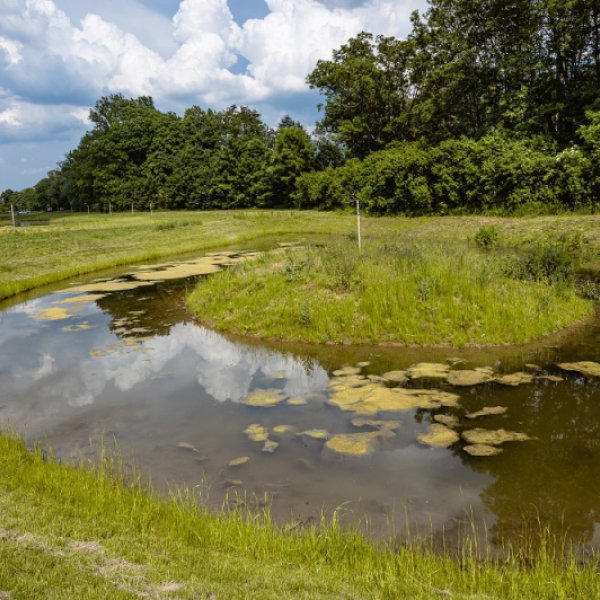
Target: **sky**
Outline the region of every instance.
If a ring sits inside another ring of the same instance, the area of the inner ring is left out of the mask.
[[[249,106],[258,111],[266,122],[274,127],[286,113],[310,128],[320,118],[316,107],[321,97],[304,82],[319,59],[330,59],[333,51],[362,30],[402,38],[410,32],[410,16],[413,10],[425,11],[427,0],[181,0],[0,0],[0,189],[20,190],[37,182],[75,147],[89,126],[89,109],[103,96],[120,92],[127,97],[152,96],[158,109],[181,114],[192,105],[220,110],[233,104]]]

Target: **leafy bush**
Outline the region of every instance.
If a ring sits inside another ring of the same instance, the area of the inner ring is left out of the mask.
[[[564,235],[556,240],[534,240],[529,248],[520,254],[508,257],[505,262],[504,269],[505,274],[516,279],[521,279],[552,282],[569,281],[573,279],[582,248],[585,243],[583,236],[578,233],[574,235]]]
[[[477,231],[475,235],[474,240],[477,246],[484,247],[490,247],[496,244],[498,240],[499,234],[497,227],[493,226],[483,226]]]

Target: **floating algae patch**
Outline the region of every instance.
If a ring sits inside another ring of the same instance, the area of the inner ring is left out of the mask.
[[[76,325],[66,326],[61,328],[61,331],[66,332],[76,332],[85,331],[93,328],[96,326],[91,325],[86,321],[85,321],[78,325]]]
[[[437,423],[430,426],[427,432],[419,435],[418,440],[422,443],[434,447],[444,448],[450,446],[458,441],[460,437],[456,432],[442,424]]]
[[[342,410],[364,415],[374,415],[380,412],[396,412],[420,408],[429,409],[438,408],[442,406],[453,407],[458,407],[459,396],[438,390],[409,390],[402,388],[390,388],[372,383],[367,386],[356,388],[336,389],[327,402],[331,405],[336,406]]]
[[[154,285],[157,281],[133,281],[120,279],[105,282],[77,285],[67,290],[63,290],[63,292],[91,293],[96,292],[112,292],[133,290],[141,287]]]
[[[338,388],[351,387],[361,387],[369,384],[370,380],[362,377],[358,375],[353,375],[349,376],[343,377],[338,377],[333,379],[328,382],[327,387],[334,389]]]
[[[80,295],[66,299],[53,302],[53,304],[79,304],[95,302],[106,297],[106,294],[86,294],[84,295]]]
[[[312,429],[308,430],[295,434],[299,436],[304,436],[313,439],[320,440],[324,440],[328,439],[330,435],[327,430],[319,429]]]
[[[308,400],[306,398],[300,397],[296,397],[288,400],[286,404],[292,406],[303,406],[308,404]]]
[[[379,446],[378,438],[381,434],[377,432],[346,434],[339,434],[332,437],[325,443],[324,452],[327,451],[336,455],[355,457],[367,456],[375,452]]]
[[[270,440],[266,440],[261,451],[268,453],[273,453],[275,450],[279,445],[277,442]]]
[[[450,385],[457,386],[471,386],[478,385],[495,380],[492,369],[478,368],[473,370],[466,370],[450,371],[448,374],[447,381]]]
[[[278,425],[273,428],[273,432],[277,433],[278,434],[283,434],[295,431],[295,427],[288,425]]]
[[[116,350],[110,349],[106,350],[94,350],[90,352],[91,356],[98,357],[108,356],[108,355],[117,353],[116,352]]]
[[[401,425],[400,421],[375,420],[360,418],[356,418],[351,421],[351,424],[357,427],[371,427],[377,430],[382,438],[390,438],[396,436],[395,430],[399,429]]]
[[[342,377],[356,375],[360,374],[361,370],[362,369],[358,367],[346,366],[333,372],[332,375],[336,377]]]
[[[266,442],[269,436],[268,431],[265,427],[259,424],[253,424],[246,428],[243,433],[247,435],[249,440],[255,442]]]
[[[449,370],[449,366],[441,363],[418,363],[406,370],[407,375],[412,379],[426,379],[430,378],[435,379],[444,379],[448,376]]]
[[[228,466],[231,467],[235,467],[240,466],[246,463],[250,460],[248,456],[243,456],[229,461]]]
[[[401,425],[401,421],[377,420],[368,419],[360,418],[356,418],[351,421],[353,426],[360,427],[364,427],[366,426],[371,427],[380,431],[385,430],[389,430],[391,431],[399,429]]]
[[[532,383],[534,379],[534,375],[529,373],[521,372],[511,374],[502,376],[497,378],[496,380],[499,384],[511,386],[515,387],[522,384],[528,384]]]
[[[177,444],[177,448],[192,451],[196,453],[200,453],[199,452],[192,444],[185,442],[180,442]]]
[[[463,447],[463,450],[472,456],[477,457],[485,457],[494,456],[499,454],[504,451],[500,448],[494,446],[483,444],[472,444]]]
[[[145,271],[133,273],[133,277],[139,281],[152,281],[156,279],[165,280],[170,280],[183,278],[193,276],[198,276],[218,273],[222,271],[222,268],[211,261],[204,260],[193,263],[183,263],[171,265],[161,270]]]
[[[380,377],[384,380],[401,384],[409,380],[406,371],[397,370],[395,371],[390,371],[385,373]]]
[[[257,390],[245,398],[242,403],[248,406],[261,407],[272,407],[284,401],[287,397],[281,390],[273,389],[267,390]]]
[[[492,407],[485,407],[478,411],[467,414],[466,418],[470,419],[474,419],[485,416],[500,415],[505,414],[509,410],[505,407],[497,406]]]
[[[51,321],[68,319],[73,316],[73,312],[80,310],[84,307],[79,305],[75,305],[68,308],[59,307],[55,307],[37,310],[35,314],[29,317],[38,320],[47,320]]]
[[[471,430],[465,431],[462,434],[463,439],[469,443],[475,445],[479,444],[496,446],[506,442],[517,441],[527,441],[531,439],[528,435],[521,433],[511,431],[507,431],[503,429],[493,430],[488,430],[480,428],[476,428]]]
[[[446,415],[435,415],[434,418],[435,421],[452,429],[458,427],[460,422],[458,418],[454,416]]]
[[[288,425],[278,425],[273,428],[272,433],[275,438],[279,440],[287,440],[292,439],[294,435],[297,431],[296,427]]]
[[[564,378],[558,376],[550,375],[539,375],[535,377],[535,378],[539,380],[546,380],[552,382],[560,382],[564,381]]]
[[[573,371],[578,372],[587,377],[600,377],[600,364],[595,362],[587,361],[581,361],[583,362],[569,363],[561,363],[557,365],[560,369],[569,371]]]

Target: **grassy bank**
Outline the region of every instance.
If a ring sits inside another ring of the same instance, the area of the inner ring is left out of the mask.
[[[104,269],[159,258],[167,255],[201,251],[217,246],[242,242],[268,235],[280,236],[290,233],[329,233],[345,222],[349,222],[349,218],[316,213],[301,213],[286,211],[248,211],[228,212],[217,211],[208,213],[190,212],[143,214],[122,213],[110,215],[64,214],[51,217],[47,224],[20,228],[0,227],[0,299],[71,277]]]
[[[578,296],[571,281],[573,264],[568,248],[571,239],[528,253],[498,253],[456,241],[437,242],[427,241],[398,242],[384,239],[370,240],[360,252],[355,241],[342,238],[325,246],[271,253],[249,265],[242,265],[200,283],[188,299],[188,304],[206,322],[215,328],[265,338],[322,343],[381,343],[462,345],[518,343],[543,336],[582,319],[591,313],[591,303]]]
[[[192,500],[192,491],[170,500],[161,499],[124,476],[117,463],[105,459],[96,471],[56,463],[39,451],[32,453],[15,437],[5,434],[0,435],[0,597],[5,599],[126,598],[234,599],[238,598],[285,599],[357,598],[427,599],[443,597],[505,599],[600,598],[600,583],[594,561],[582,566],[573,555],[565,558],[562,552],[547,546],[533,553],[530,548],[516,554],[507,550],[503,559],[496,562],[473,559],[466,543],[458,559],[434,553],[428,545],[414,546],[378,547],[361,536],[340,530],[335,524],[302,531],[288,531],[271,523],[266,512],[256,515],[238,513],[210,514]]]
[[[217,246],[256,239],[265,235],[308,234],[345,235],[355,227],[355,217],[335,213],[272,211],[217,211],[213,212],[167,212],[150,214],[52,214],[47,224],[20,228],[0,227],[0,299],[47,284],[110,267],[129,264],[173,254],[200,251]],[[598,267],[598,252],[600,248],[600,216],[560,216],[529,219],[510,219],[479,217],[449,218],[364,218],[363,232],[367,240],[376,239],[464,242],[473,237],[482,225],[495,225],[506,244],[526,243],[532,237],[580,231],[590,241],[589,256],[595,256],[593,267]]]

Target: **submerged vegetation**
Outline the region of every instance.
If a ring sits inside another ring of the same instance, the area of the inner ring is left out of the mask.
[[[484,542],[478,542],[475,532],[455,544],[437,545],[425,539],[390,539],[387,545],[375,544],[356,530],[339,528],[336,512],[327,522],[303,527],[277,525],[270,520],[268,507],[257,513],[238,508],[218,514],[209,513],[202,502],[202,487],[176,491],[166,500],[141,485],[139,477],[131,475],[123,460],[103,454],[97,467],[80,463],[78,468],[57,462],[40,449],[30,452],[20,440],[5,432],[0,437],[0,594],[1,598],[125,598],[211,598],[318,599],[346,597],[424,600],[444,596],[460,598],[481,597],[510,599],[597,598],[600,594],[595,557],[584,561],[541,527],[533,525],[523,532],[524,546],[518,550],[507,547],[494,556]]]
[[[572,282],[575,265],[566,241],[551,242],[514,254],[487,253],[459,243],[406,243],[389,241],[369,243],[361,253],[353,241],[342,239],[327,245],[281,250],[256,260],[253,264],[241,265],[202,283],[188,298],[188,303],[203,321],[217,328],[267,338],[324,343],[382,343],[464,345],[518,343],[547,334],[584,318],[591,313],[591,304],[577,295]]]

